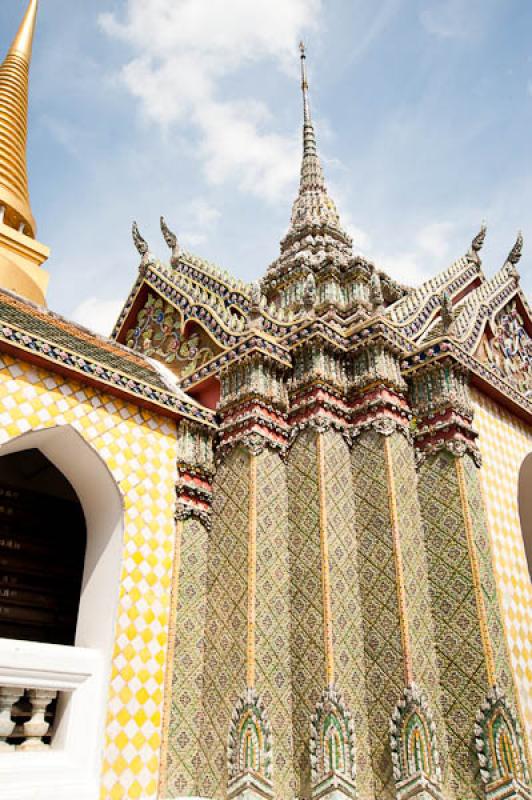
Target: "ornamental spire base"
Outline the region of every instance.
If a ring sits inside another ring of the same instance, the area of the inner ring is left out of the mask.
[[[13,292],[39,305],[46,305],[46,295],[49,279],[49,273],[40,266],[48,259],[50,252],[49,248],[39,242],[0,221],[0,287]]]

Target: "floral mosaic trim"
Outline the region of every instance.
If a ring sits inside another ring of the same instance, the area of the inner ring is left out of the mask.
[[[331,773],[338,773],[354,782],[356,778],[356,757],[354,724],[352,716],[344,701],[341,692],[332,684],[324,690],[314,713],[311,718],[310,752],[312,783],[316,784]]]
[[[393,712],[390,725],[390,745],[392,754],[394,780],[398,783],[417,773],[424,773],[438,784],[441,780],[440,757],[437,742],[436,730],[433,718],[424,695],[415,684],[404,689],[403,695]]]
[[[229,730],[227,750],[227,763],[229,779],[233,780],[249,771],[254,772],[271,782],[272,776],[272,739],[270,723],[262,700],[254,688],[248,688],[243,696],[239,698],[233,711]]]
[[[475,737],[475,746],[479,763],[481,780],[485,785],[498,780],[515,778],[528,783],[529,779],[519,722],[516,715],[510,707],[504,694],[495,686],[488,694],[477,715],[474,731]]]

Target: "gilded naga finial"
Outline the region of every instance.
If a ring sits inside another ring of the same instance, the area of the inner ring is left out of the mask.
[[[507,262],[515,267],[520,260],[522,256],[523,248],[524,241],[523,236],[521,231],[519,231],[517,236],[516,241],[507,258]]]
[[[150,261],[152,257],[149,248],[148,244],[145,240],[140,233],[137,223],[133,221],[132,230],[132,236],[134,244],[138,252],[141,256],[141,264],[144,265]]]
[[[441,293],[440,302],[441,308],[440,315],[443,326],[444,332],[451,332],[456,316],[453,305],[451,294],[446,290]]]
[[[167,245],[172,252],[171,261],[172,265],[177,265],[180,254],[180,248],[176,234],[171,231],[162,215],[160,219],[161,230],[165,241]]]
[[[472,255],[478,254],[478,253],[482,248],[484,244],[486,236],[487,231],[487,227],[485,222],[483,221],[479,232],[473,239],[471,245],[471,249],[470,251]]]

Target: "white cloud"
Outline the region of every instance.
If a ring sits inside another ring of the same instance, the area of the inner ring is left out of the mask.
[[[420,19],[423,25],[428,32],[441,38],[452,39],[465,39],[478,34],[486,17],[486,0],[423,0],[423,7],[420,13]]]
[[[178,239],[185,248],[195,248],[205,243],[209,238],[221,217],[221,212],[202,198],[197,198],[190,203],[184,218],[184,228],[177,228]]]
[[[448,256],[450,248],[449,240],[455,227],[454,223],[446,222],[440,222],[427,225],[418,232],[415,238],[416,245],[427,254],[437,259],[442,259]]]
[[[379,253],[374,256],[376,264],[402,283],[417,286],[447,267],[456,258],[456,254],[451,255],[453,241],[450,237],[456,226],[448,222],[436,222],[423,227],[414,236],[415,248],[402,252],[391,253],[383,252]]]
[[[133,48],[134,56],[122,69],[120,78],[131,94],[138,98],[145,116],[165,129],[177,125],[194,126],[199,136],[197,155],[201,160],[204,174],[209,184],[220,185],[232,180],[241,190],[270,201],[279,199],[297,171],[299,145],[295,137],[282,136],[272,128],[274,117],[266,106],[255,100],[234,100],[223,96],[222,80],[230,74],[235,86],[235,73],[258,62],[285,70],[296,66],[297,41],[305,31],[318,26],[322,0],[212,0],[127,0],[124,14],[101,14],[99,20],[107,35],[123,40]]]
[[[77,323],[95,332],[105,336],[109,336],[116,321],[123,307],[123,300],[103,300],[97,297],[92,296],[80,303],[74,310],[70,316]]]

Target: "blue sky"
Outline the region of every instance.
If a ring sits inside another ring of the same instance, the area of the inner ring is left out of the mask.
[[[54,309],[105,332],[136,277],[138,259],[130,238],[131,221],[136,219],[152,250],[163,259],[168,255],[157,224],[163,213],[186,247],[249,280],[259,277],[278,253],[278,244],[287,227],[299,172],[301,111],[297,42],[303,37],[307,43],[312,107],[328,184],[345,226],[354,235],[355,247],[405,283],[417,283],[446,266],[466,251],[483,218],[489,223],[483,263],[489,275],[501,266],[521,227],[525,237],[525,255],[521,264],[524,289],[531,291],[532,204],[532,2],[526,0],[301,0],[41,0],[31,82],[29,160],[31,196],[41,241],[51,246],[49,305]],[[0,43],[5,53],[23,13],[26,0],[3,0],[0,9]]]

